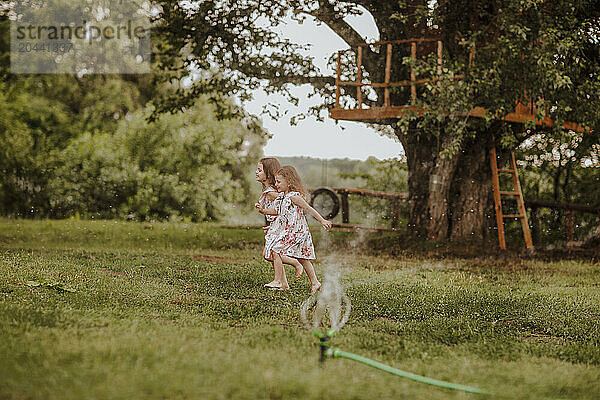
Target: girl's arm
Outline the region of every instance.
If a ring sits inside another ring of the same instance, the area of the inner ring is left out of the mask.
[[[262,207],[259,203],[255,203],[255,207],[259,213],[267,215],[278,215],[278,211],[276,209],[272,208],[273,209],[268,209],[262,208]]]
[[[304,209],[318,221],[325,229],[329,230],[332,226],[332,222],[324,219],[317,211],[306,202],[302,196],[298,195],[291,196],[292,203]]]
[[[271,201],[273,201],[279,196],[279,192],[273,191],[266,193],[266,198]]]

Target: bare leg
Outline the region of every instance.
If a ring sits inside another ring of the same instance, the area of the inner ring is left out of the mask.
[[[276,288],[283,290],[289,289],[289,285],[287,280],[281,257],[278,253],[272,252],[273,258],[273,262],[275,273],[275,281],[280,283]]]
[[[266,252],[265,250],[267,249],[263,249],[263,258],[265,258],[265,260],[270,261],[274,269],[274,279],[270,282],[263,285],[267,287],[271,288],[280,286],[280,282],[277,279],[275,267],[273,260],[272,252],[270,257],[268,258],[265,257]]]
[[[264,287],[267,287],[272,288],[280,286],[280,282],[277,281],[275,277],[274,278],[271,282],[264,284]],[[275,266],[273,260],[270,260],[274,270],[274,275],[276,275]]]
[[[292,265],[295,268],[296,272],[295,278],[297,279],[301,277],[303,273],[304,270],[302,265],[297,259],[287,256],[281,256],[282,260],[284,264]]]
[[[311,284],[311,293],[314,293],[320,289],[321,285],[321,284],[317,278],[314,268],[310,260],[304,259],[299,259],[299,261],[302,265],[304,269],[306,272]]]

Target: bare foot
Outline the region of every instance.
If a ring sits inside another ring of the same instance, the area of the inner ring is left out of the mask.
[[[264,287],[271,288],[273,288],[281,286],[281,282],[274,280],[268,283],[264,284]]]
[[[295,278],[298,279],[301,277],[304,271],[304,270],[303,266],[299,263],[298,262],[298,266],[294,266],[296,270],[296,273]]]
[[[276,286],[270,288],[273,290],[278,290],[282,291],[289,290],[289,285],[279,285],[281,286]]]
[[[320,290],[321,286],[321,284],[322,283],[318,282],[317,283],[311,286],[311,294],[313,294]]]

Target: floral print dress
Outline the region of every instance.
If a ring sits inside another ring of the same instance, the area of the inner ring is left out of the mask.
[[[279,197],[272,201],[268,199],[267,194],[270,192],[277,192],[273,187],[267,187],[263,192],[259,198],[258,202],[262,208],[267,209],[271,209],[275,208],[276,209],[279,202]],[[267,221],[270,225],[277,217],[276,215],[265,215]]]
[[[302,208],[293,204],[291,198],[295,195],[300,195],[300,192],[290,192],[286,194],[281,193],[275,201],[279,200],[277,205],[278,215],[271,225],[266,237],[265,252],[265,258],[268,259],[272,258],[271,251],[276,253],[294,258],[309,259],[316,259],[312,239],[304,212]]]

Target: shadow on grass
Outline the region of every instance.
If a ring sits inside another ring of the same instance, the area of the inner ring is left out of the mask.
[[[399,257],[436,259],[457,258],[465,259],[474,258],[491,258],[504,261],[525,260],[553,261],[566,260],[578,260],[596,262],[600,261],[600,249],[592,248],[536,249],[532,251],[517,247],[510,247],[506,250],[500,250],[496,240],[449,241],[451,240],[434,241],[413,235],[403,231],[394,232],[379,232],[349,233],[341,232],[335,234],[334,246],[336,250],[355,250],[365,254]],[[318,240],[321,233],[316,233]]]

